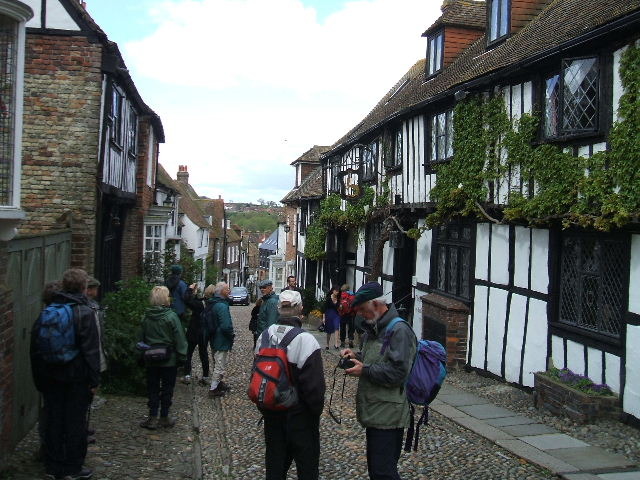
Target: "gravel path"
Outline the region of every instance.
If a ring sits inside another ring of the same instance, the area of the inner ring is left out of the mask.
[[[262,425],[258,425],[260,416],[256,408],[247,398],[246,391],[252,359],[252,340],[248,328],[250,307],[232,307],[232,313],[237,336],[226,379],[233,390],[222,399],[208,399],[206,387],[199,387],[196,397],[201,423],[200,436],[203,452],[204,479],[233,479],[256,480],[264,477],[264,441]],[[495,445],[433,412],[430,419],[430,424],[422,433],[418,452],[410,454],[402,453],[400,469],[404,479],[472,479],[476,480],[515,479],[550,479],[555,477],[533,465],[526,463]],[[356,423],[354,402],[356,379],[347,378],[344,402],[334,399],[336,411],[342,406],[343,425],[337,425],[328,414],[329,391],[327,393],[326,406],[321,421],[321,455],[320,478],[328,480],[367,479],[364,430]],[[323,355],[328,389],[330,389],[336,357],[326,351]],[[287,478],[295,479],[295,467]],[[335,395],[339,397],[340,389],[337,384]]]

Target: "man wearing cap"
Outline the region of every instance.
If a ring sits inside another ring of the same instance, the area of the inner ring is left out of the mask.
[[[279,344],[290,331],[296,328],[298,333],[294,336],[287,348],[287,358],[291,371],[292,379],[298,394],[298,403],[285,411],[262,411],[264,418],[266,480],[285,479],[291,464],[295,460],[298,480],[317,480],[319,475],[320,438],[319,429],[320,418],[324,405],[324,398],[326,389],[320,345],[313,335],[301,329],[302,302],[300,293],[294,290],[284,290],[279,297],[277,323],[268,327],[264,334],[269,345]],[[255,353],[262,347],[263,338],[260,338]]]
[[[165,285],[169,290],[171,297],[171,303],[170,307],[174,310],[181,320],[185,323],[187,319],[185,317],[186,307],[183,299],[188,287],[185,281],[180,278],[183,272],[183,266],[175,264],[170,267],[170,274],[165,283]]]
[[[257,322],[256,336],[258,336],[266,329],[277,322],[279,314],[278,313],[278,305],[279,297],[274,292],[272,280],[266,279],[259,282],[258,286],[261,293],[262,302],[260,306]]]
[[[366,429],[366,447],[369,476],[370,480],[380,480],[387,479],[400,480],[397,466],[402,447],[404,428],[409,426],[410,417],[409,404],[406,398],[404,387],[412,366],[416,351],[416,338],[414,332],[406,321],[397,322],[389,333],[386,328],[393,319],[398,318],[398,314],[393,304],[387,306],[381,285],[375,281],[364,285],[356,292],[352,307],[356,315],[362,316],[364,333],[362,351],[357,353],[349,349],[342,350],[340,355],[353,359],[355,366],[345,371],[349,375],[359,377],[356,399],[356,410],[358,422]]]

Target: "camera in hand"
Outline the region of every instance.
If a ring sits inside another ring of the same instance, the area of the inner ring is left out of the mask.
[[[339,362],[338,367],[346,370],[351,368],[355,366],[355,364],[352,360],[352,359],[346,357],[342,357]]]

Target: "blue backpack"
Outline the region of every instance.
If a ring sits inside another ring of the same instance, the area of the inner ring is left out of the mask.
[[[446,365],[447,359],[447,354],[443,346],[438,342],[426,340],[420,340],[417,344],[417,350],[413,365],[405,385],[406,395],[410,404],[411,416],[410,426],[407,432],[407,438],[405,444],[405,451],[409,451],[417,449],[420,425],[426,425],[428,421],[428,406],[436,397],[439,392],[447,373]],[[393,327],[398,323],[405,321],[400,318],[395,318],[386,326],[381,353],[388,347],[392,334]],[[415,405],[423,406],[423,412],[416,425],[414,422]]]
[[[36,350],[38,355],[45,363],[56,364],[64,364],[69,362],[75,358],[79,352],[76,342],[76,335],[71,304],[53,303],[43,309],[35,323],[34,328],[36,331]]]

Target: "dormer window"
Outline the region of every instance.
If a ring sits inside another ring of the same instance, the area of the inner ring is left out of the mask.
[[[488,36],[489,43],[499,40],[506,36],[509,32],[510,18],[511,0],[488,0],[487,2],[489,15],[488,26],[489,29]]]
[[[427,67],[427,75],[430,76],[434,75],[440,71],[443,65],[444,45],[444,34],[443,30],[441,30],[429,37],[427,55],[428,62]]]

